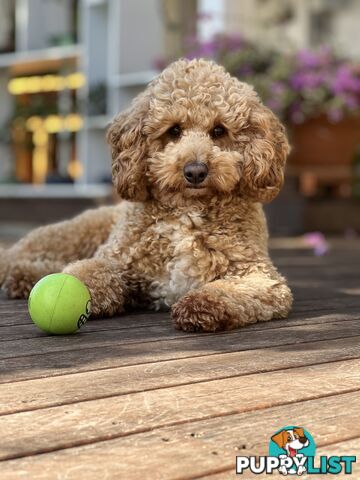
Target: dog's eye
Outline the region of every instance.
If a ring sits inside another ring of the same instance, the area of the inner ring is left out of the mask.
[[[226,131],[225,127],[221,126],[223,125],[218,125],[216,126],[215,126],[211,133],[211,134],[214,138],[218,138],[223,136],[224,134],[225,136]]]
[[[180,126],[177,124],[173,126],[168,130],[168,134],[172,137],[175,138],[179,138],[181,134],[182,131]]]

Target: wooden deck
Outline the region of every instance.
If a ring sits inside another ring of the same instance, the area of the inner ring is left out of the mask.
[[[278,478],[267,476],[235,475],[235,455],[266,454],[270,437],[278,428],[293,424],[304,426],[315,438],[319,455],[353,455],[360,451],[360,241],[335,242],[329,255],[315,258],[310,251],[280,244],[272,251],[275,262],[288,277],[295,293],[294,309],[289,319],[258,324],[237,331],[215,334],[186,334],[174,330],[167,314],[145,313],[89,322],[79,335],[59,337],[44,336],[29,320],[26,303],[10,301],[0,296],[0,480],[17,479],[35,480],[42,479],[90,480],[113,479],[198,479],[221,480],[235,478]],[[352,476],[342,474],[325,478],[360,478],[360,467],[356,465]],[[320,475],[304,476],[316,480]]]

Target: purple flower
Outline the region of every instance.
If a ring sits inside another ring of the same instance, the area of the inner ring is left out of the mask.
[[[216,44],[213,42],[205,42],[199,45],[189,53],[185,56],[190,60],[196,58],[202,57],[213,58],[216,54],[216,49],[217,51]]]
[[[274,98],[271,98],[266,102],[268,107],[272,110],[276,112],[280,110],[281,108],[281,102],[277,99],[273,97]]]
[[[298,62],[301,67],[313,68],[318,66],[319,64],[319,60],[317,56],[312,52],[307,50],[302,50],[298,52],[297,57]]]
[[[281,95],[285,92],[286,88],[286,87],[283,83],[276,81],[270,85],[270,92],[275,95]]]
[[[327,65],[331,63],[332,55],[331,49],[326,46],[322,46],[317,52],[311,51],[304,49],[301,50],[297,53],[296,58],[297,62],[301,68],[312,69],[321,67]]]
[[[342,95],[342,99],[345,106],[350,110],[355,110],[359,108],[360,106],[360,98],[357,96],[351,93],[347,93],[347,92]]]
[[[244,47],[246,43],[242,36],[238,34],[229,34],[226,38],[226,45],[227,47],[230,51],[239,50]]]
[[[297,72],[290,77],[290,83],[291,87],[297,90],[308,89],[313,89],[318,87],[323,84],[324,78],[321,72]]]
[[[340,94],[346,91],[352,91],[350,92],[360,93],[360,77],[356,75],[350,65],[346,64],[341,64],[338,68],[333,79],[331,87],[334,94]]]
[[[210,41],[204,42],[198,46],[198,56],[211,57],[213,57],[217,51],[218,47],[218,43],[215,39]]]
[[[314,247],[314,255],[317,256],[321,256],[325,255],[328,251],[329,249],[328,244],[324,243],[322,244],[320,244]]]

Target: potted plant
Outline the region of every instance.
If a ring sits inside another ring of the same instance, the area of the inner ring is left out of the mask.
[[[360,67],[351,62],[336,55],[328,48],[324,47],[316,52],[302,50],[281,60],[277,60],[269,69],[268,85],[264,92],[264,100],[286,123],[290,131],[293,150],[289,162],[295,165],[312,166],[327,166],[346,165],[350,167],[356,147],[360,142]]]

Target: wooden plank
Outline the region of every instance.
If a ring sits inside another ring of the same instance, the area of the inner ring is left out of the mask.
[[[288,279],[290,284],[294,284],[298,281],[308,279],[312,284],[316,279],[325,283],[318,284],[318,288],[321,288],[327,284],[336,287],[334,283],[336,277],[341,279],[346,282],[353,282],[356,278],[356,273],[352,267],[343,268],[339,265],[327,265],[316,267],[310,265],[305,268],[299,265],[296,265],[285,268],[280,268],[279,271]],[[311,274],[308,273],[311,269]]]
[[[78,350],[93,347],[127,346],[133,343],[139,343],[160,341],[177,342],[179,348],[183,344],[188,345],[195,342],[204,346],[209,342],[219,346],[217,339],[221,337],[221,342],[225,350],[228,343],[233,344],[236,337],[238,344],[245,345],[249,348],[259,348],[264,345],[258,342],[264,338],[267,347],[269,341],[273,341],[275,335],[294,343],[301,340],[306,330],[309,342],[321,339],[324,334],[328,337],[335,334],[337,338],[342,338],[360,333],[360,325],[357,319],[344,322],[333,322],[329,324],[314,324],[284,327],[279,329],[274,333],[275,329],[264,329],[258,328],[255,336],[253,330],[247,328],[213,334],[200,334],[196,335],[175,330],[171,324],[165,325],[153,325],[146,328],[139,328],[135,327],[131,329],[118,331],[116,336],[114,331],[99,331],[94,335],[86,334],[85,330],[75,335],[57,336],[49,336],[39,331],[38,335],[33,338],[1,342],[0,359],[5,359],[30,355],[43,354],[58,351]]]
[[[1,462],[2,480],[19,480],[33,478],[40,480],[53,478],[54,468],[61,477],[70,480],[85,478],[89,480],[102,478],[135,480],[144,479],[158,480],[193,479],[225,468],[230,469],[234,468],[236,455],[267,454],[269,439],[276,429],[293,422],[306,427],[314,436],[318,446],[349,440],[349,452],[356,451],[359,442],[349,439],[360,435],[360,414],[358,393],[321,398],[317,400],[294,403],[290,410],[288,405],[266,409],[260,412],[233,413],[226,416],[170,426],[115,439],[102,438],[101,442],[88,445],[71,448],[71,434],[67,439],[66,449],[15,460]],[[23,427],[22,441],[34,442],[41,436],[40,431],[34,436]],[[114,423],[118,421],[118,410],[109,413]],[[172,396],[171,404],[176,408],[177,397]],[[163,412],[159,407],[158,418],[162,420]],[[85,416],[82,423],[89,422],[89,417]],[[53,427],[57,426],[54,419],[50,417]],[[149,409],[144,405],[147,418]],[[336,428],[332,427],[336,417]],[[272,383],[273,389],[277,389],[276,384]],[[183,407],[179,404],[178,412]]]
[[[313,324],[341,322],[360,319],[359,307],[347,308],[347,313],[330,313],[322,314],[323,311],[327,312],[330,308],[323,308],[306,313],[297,311],[292,312],[287,319],[274,320],[270,322],[260,322],[246,327],[247,331],[254,330],[258,330],[282,328],[292,326]],[[172,325],[171,317],[168,313],[149,313],[145,314],[138,314],[126,315],[109,319],[91,320],[82,328],[81,333],[86,335],[102,331],[114,331],[126,329],[141,328],[146,328],[151,326]],[[36,327],[28,317],[24,313],[24,318],[28,322],[20,324],[13,323],[9,325],[4,324],[0,325],[0,342],[3,342],[12,340],[29,339],[43,336],[42,332]]]
[[[329,395],[350,392],[360,389],[360,360],[349,360],[339,362],[295,368],[290,371],[284,370],[236,377],[155,390],[75,403],[68,405],[12,414],[0,417],[0,429],[2,436],[0,447],[0,459],[11,458],[81,445],[114,437],[119,437],[171,424],[177,424],[231,414],[268,408],[277,405],[291,404],[299,399],[299,391],[302,400],[319,398]],[[26,432],[25,436],[14,436],[12,432]],[[291,388],[288,387],[291,378]]]
[[[81,332],[75,335],[49,336],[39,330],[36,337],[28,339],[14,340],[1,343],[0,359],[17,357],[25,355],[34,355],[47,352],[62,351],[92,347],[106,347],[112,345],[118,345],[132,343],[137,343],[145,341],[170,340],[185,338],[189,338],[189,334],[175,330],[171,325],[154,325],[145,329],[135,327],[129,330],[120,330],[116,336],[113,331],[100,331],[95,335],[89,335],[84,332]]]
[[[147,325],[149,321],[155,324],[168,321],[169,315],[164,312],[138,311],[136,312],[129,312],[118,317],[107,318],[99,320],[93,320],[87,324],[87,330],[94,331],[99,327],[105,329],[113,327],[124,328],[132,328],[137,321],[137,325]],[[28,313],[27,303],[18,300],[6,302],[5,304],[0,300],[0,336],[3,337],[14,330],[7,327],[17,326],[34,326]],[[7,328],[7,330],[2,330],[3,328]]]
[[[166,312],[145,312],[141,312],[127,313],[119,317],[107,318],[99,320],[93,320],[87,324],[87,330],[94,331],[101,327],[102,329],[115,328],[132,328],[135,324],[139,326],[148,324],[149,320],[155,324],[157,324],[168,320],[169,316]],[[19,326],[28,326],[24,330],[25,333],[33,324],[28,313],[27,304],[22,303],[18,306],[18,301],[14,301],[9,305],[5,305],[0,302],[0,334],[3,339],[7,334],[15,330],[8,327]]]
[[[338,307],[347,308],[348,306],[359,307],[360,303],[359,295],[350,295],[343,292],[336,292],[331,289],[326,289],[325,291],[317,290],[315,286],[308,286],[304,287],[297,287],[293,289],[294,299],[294,310],[296,311],[297,307],[302,308],[308,308],[310,311],[314,308],[319,309],[325,309],[330,306],[333,307]],[[351,288],[347,282],[348,289]],[[342,283],[342,289],[345,287]]]
[[[324,304],[317,306],[316,302],[309,302],[309,305],[296,305],[293,312],[292,311],[288,319],[305,317],[315,318],[320,315],[335,315],[339,315],[339,319],[341,320],[343,315],[347,314],[353,316],[353,319],[358,319],[360,306],[357,302],[353,302],[344,300],[338,301],[335,305],[335,302],[330,303],[323,299],[322,302]],[[323,307],[325,303],[326,307]]]
[[[290,315],[290,319],[292,315],[303,316],[317,316],[311,314],[337,314],[341,315],[346,313],[353,314],[354,318],[358,318],[359,314],[360,306],[358,301],[350,298],[345,298],[337,299],[335,298],[330,301],[325,298],[319,298],[316,302],[311,300],[307,303],[302,304],[298,304],[296,300],[295,301],[294,309]]]
[[[115,317],[110,319],[92,320],[87,323],[81,330],[81,334],[89,334],[101,331],[134,329],[135,328],[146,328],[152,326],[159,326],[172,324],[168,313],[150,313],[148,314],[136,314],[119,317]],[[28,316],[26,316],[28,321],[24,324],[0,325],[0,342],[14,340],[35,338],[40,336],[43,337],[43,333],[34,325]],[[346,315],[346,319],[350,317],[350,315]]]
[[[27,300],[20,300],[22,299],[15,300],[7,298],[7,297],[4,292],[0,291],[0,305],[1,307],[5,306],[16,305],[19,307],[23,307],[27,306]]]
[[[245,329],[221,334],[190,334],[173,339],[166,337],[156,341],[151,341],[151,335],[147,338],[148,329],[143,329],[142,335],[146,334],[146,341],[137,343],[130,341],[133,337],[129,334],[126,338],[122,332],[119,336],[115,336],[113,332],[101,332],[94,338],[84,336],[55,338],[51,337],[42,337],[35,339],[10,342],[4,342],[0,355],[10,355],[10,358],[0,359],[0,383],[27,378],[37,378],[67,372],[73,372],[97,369],[101,367],[134,365],[181,358],[198,357],[223,353],[298,344],[306,344],[310,342],[347,338],[359,334],[360,325],[358,321],[349,321],[341,323],[320,324],[265,330],[253,331]],[[51,344],[41,345],[43,340],[51,340]],[[131,335],[136,330],[132,328]],[[173,331],[169,325],[169,331]]]
[[[6,302],[7,303],[3,303],[0,299],[0,314],[2,319],[3,314],[10,314],[16,312],[26,312],[27,310],[27,304],[25,305],[21,302],[20,304],[18,300],[14,300],[10,303]]]
[[[347,280],[352,281],[355,273],[353,265],[360,261],[360,259],[351,258],[351,263],[344,261],[343,257],[339,257],[339,262],[332,262],[326,261],[322,263],[316,264],[300,257],[297,257],[293,259],[284,259],[280,262],[278,262],[277,267],[280,272],[287,277],[290,283],[294,282],[298,280],[308,278],[310,282],[316,279],[321,279],[330,283],[335,279],[337,273],[340,278]],[[317,285],[321,288],[322,284]]]
[[[295,345],[291,347],[291,355],[289,355],[289,346],[272,349],[262,349],[169,361],[124,367],[117,367],[32,380],[27,379],[22,382],[0,384],[0,415],[56,406],[92,399],[97,399],[155,389],[201,382],[212,380],[230,378],[237,376],[268,372],[283,369],[343,360],[360,358],[360,346],[359,337],[339,340],[309,343],[305,345]],[[99,367],[104,367],[100,361]]]
[[[288,257],[283,257],[279,258],[274,262],[280,271],[289,273],[290,278],[296,277],[297,274],[302,274],[308,272],[308,278],[312,278],[319,276],[326,278],[329,275],[334,275],[338,269],[339,271],[339,275],[350,276],[354,273],[353,268],[354,262],[359,262],[360,258],[350,257],[346,258],[342,253],[337,260],[328,256],[320,257],[306,257],[302,256]],[[309,275],[309,268],[311,268],[311,275]]]

